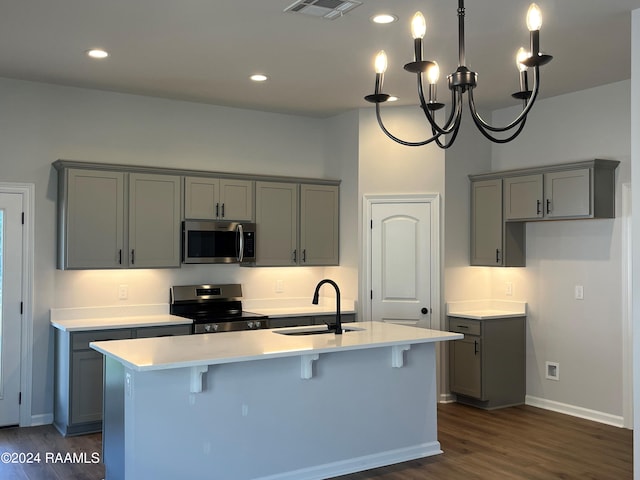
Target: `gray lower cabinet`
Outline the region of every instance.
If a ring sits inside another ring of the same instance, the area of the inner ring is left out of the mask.
[[[191,325],[172,325],[167,326],[71,332],[55,329],[54,416],[54,425],[64,436],[98,432],[102,430],[103,392],[103,355],[90,348],[89,342],[174,335],[186,335],[191,333]]]
[[[452,332],[464,333],[464,339],[448,342],[449,354],[449,379],[451,392],[456,394],[458,402],[486,409],[490,409],[522,404],[525,400],[525,317],[511,317],[479,320],[454,317],[448,317],[448,330]]]
[[[302,316],[280,317],[270,317],[269,320],[270,328],[276,328],[300,326],[324,325],[328,322],[335,322],[335,315],[317,315],[315,316]],[[343,323],[356,322],[355,314],[341,314],[341,320]]]

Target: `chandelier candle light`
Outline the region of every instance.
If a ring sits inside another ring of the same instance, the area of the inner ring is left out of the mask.
[[[388,101],[391,96],[382,92],[383,80],[387,65],[387,56],[383,50],[378,53],[374,62],[376,75],[374,93],[365,97],[368,102],[375,103],[377,120],[380,127],[387,136],[396,142],[406,146],[420,146],[435,142],[442,148],[448,148],[454,143],[460,127],[464,92],[468,94],[469,107],[474,122],[481,133],[490,140],[497,143],[506,143],[516,138],[523,129],[528,115],[539,93],[540,74],[539,67],[551,61],[552,57],[540,52],[540,30],[542,22],[541,10],[534,2],[528,9],[526,24],[530,32],[530,52],[521,47],[517,52],[516,61],[519,72],[520,91],[512,94],[513,98],[522,100],[523,110],[511,123],[502,127],[495,127],[485,122],[477,111],[473,95],[473,91],[477,84],[477,73],[466,68],[464,23],[465,9],[463,0],[458,0],[458,51],[459,57],[458,68],[448,76],[448,87],[451,92],[451,107],[448,118],[443,126],[436,124],[435,112],[446,105],[437,101],[436,85],[439,77],[439,67],[435,61],[423,60],[422,41],[426,32],[426,21],[421,12],[417,12],[412,19],[411,28],[414,44],[414,61],[403,65],[406,71],[416,74],[418,95],[421,107],[431,128],[431,137],[425,140],[413,142],[400,139],[389,132],[382,122],[380,110],[380,104]],[[529,91],[528,72],[529,67],[533,70],[533,89]],[[428,86],[428,95],[425,99],[422,74],[426,74]],[[494,133],[505,135],[497,138]],[[445,142],[445,135],[449,136]]]

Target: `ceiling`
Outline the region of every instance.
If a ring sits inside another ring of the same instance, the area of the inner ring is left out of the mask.
[[[283,11],[293,0],[0,0],[0,76],[6,77],[284,113],[323,117],[368,105],[362,97],[372,92],[374,83],[373,56],[382,48],[389,55],[389,68],[385,77],[385,91],[400,96],[399,104],[415,105],[415,78],[401,69],[403,64],[412,60],[413,46],[409,26],[414,11],[421,10],[427,19],[424,56],[439,62],[442,73],[439,85],[439,100],[449,100],[444,73],[457,68],[457,6],[455,0],[403,0],[397,3],[384,0],[362,0],[362,5],[333,20]],[[630,11],[640,7],[640,0],[537,0],[543,12],[541,48],[555,59],[542,68],[541,98],[548,97],[630,78]],[[521,46],[528,47],[528,33],[524,22],[529,0],[470,0],[466,2],[467,66],[479,73],[475,101],[483,108],[499,108],[515,104],[509,95],[519,88],[514,52]],[[370,16],[385,11],[395,14],[400,21],[387,25],[373,25]],[[110,58],[99,61],[88,58],[83,52],[96,46],[109,50]],[[259,84],[249,81],[249,74],[266,73],[270,80]]]

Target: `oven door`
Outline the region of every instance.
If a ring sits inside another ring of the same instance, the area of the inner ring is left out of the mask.
[[[250,264],[255,262],[255,224],[246,224],[235,222],[205,221],[183,221],[183,239],[182,262],[186,264],[203,263],[235,263]]]

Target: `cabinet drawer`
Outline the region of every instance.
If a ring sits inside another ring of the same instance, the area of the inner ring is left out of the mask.
[[[178,336],[191,334],[192,327],[189,323],[184,325],[159,326],[151,327],[146,327],[138,328],[136,332],[136,338],[164,337],[165,336]]]
[[[84,332],[72,333],[72,350],[85,350],[90,349],[89,343],[95,341],[115,340],[132,338],[132,329],[115,329],[111,330],[88,331]]]
[[[449,331],[453,332],[479,336],[481,333],[481,325],[480,321],[476,320],[466,319],[453,317],[449,317]]]

